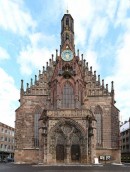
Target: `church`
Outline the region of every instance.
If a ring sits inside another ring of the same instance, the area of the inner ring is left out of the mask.
[[[61,40],[60,51],[56,50],[56,55],[51,57],[41,72],[39,69],[39,76],[35,75],[35,81],[31,79],[30,84],[27,83],[26,91],[24,88],[24,83],[21,79],[20,100],[20,106],[16,110],[15,133],[15,162],[20,163],[29,163],[36,164],[40,163],[47,164],[91,164],[97,162],[106,163],[107,160],[110,163],[115,162],[120,164],[120,145],[119,122],[119,111],[115,105],[116,102],[114,96],[114,81],[111,82],[111,91],[108,90],[108,84],[104,85],[104,80],[100,80],[100,75],[97,75],[95,70],[94,72],[91,66],[90,68],[83,55],[79,56],[79,50],[75,52],[74,35],[74,20],[70,14],[66,12],[61,21]]]

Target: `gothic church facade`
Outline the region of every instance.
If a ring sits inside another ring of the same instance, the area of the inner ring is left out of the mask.
[[[56,51],[55,61],[53,55],[47,64],[46,68],[43,67],[43,72],[39,71],[39,77],[35,76],[34,84],[31,78],[30,86],[28,83],[25,91],[24,88],[23,80],[21,80],[20,100],[20,107],[16,110],[15,137],[15,161],[21,163],[32,163],[55,164],[62,163],[69,164],[73,163],[86,164],[94,163],[94,159],[99,157],[102,162],[104,156],[109,155],[109,162],[120,162],[120,153],[119,130],[119,111],[115,106],[113,81],[111,84],[111,91],[108,90],[108,84],[104,85],[104,80],[100,81],[100,75],[96,76],[96,71],[92,72],[92,67],[89,68],[88,65],[83,56],[79,57],[79,51],[75,52],[74,37],[74,21],[71,15],[67,13],[63,17],[61,21],[61,41],[60,52]]]

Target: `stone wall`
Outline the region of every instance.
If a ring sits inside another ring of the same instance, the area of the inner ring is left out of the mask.
[[[107,156],[105,155],[109,156],[110,155],[111,156],[110,160],[104,161],[106,160],[99,160],[100,163],[121,163],[121,153],[119,149],[97,149],[96,151],[96,155],[98,159],[100,155],[101,156]]]
[[[27,149],[17,150],[16,148],[15,152],[14,161],[17,163],[22,163],[33,164],[37,164],[39,161],[39,149]]]

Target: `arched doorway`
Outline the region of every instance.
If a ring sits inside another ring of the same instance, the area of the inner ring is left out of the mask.
[[[55,125],[52,131],[49,143],[50,143],[50,146],[49,146],[52,159],[53,162],[58,163],[67,163],[65,164],[72,163],[79,163],[83,161],[81,157],[85,157],[86,155],[86,145],[87,141],[85,136],[83,135],[83,131],[79,124],[75,123],[75,121],[73,120],[68,119],[66,120],[62,121]]]
[[[59,162],[64,162],[64,145],[62,144],[57,144],[56,149],[56,161]]]
[[[80,137],[80,132],[76,132],[72,134],[71,139],[71,161],[74,162],[80,162],[80,153],[81,155],[80,146],[81,144],[80,140],[81,136]]]
[[[56,147],[56,162],[64,162],[65,156],[65,138],[63,134],[60,129],[57,129],[56,136],[55,134],[56,140],[55,139]]]
[[[79,162],[80,160],[80,145],[79,144],[75,144],[71,146],[71,158],[72,162]]]

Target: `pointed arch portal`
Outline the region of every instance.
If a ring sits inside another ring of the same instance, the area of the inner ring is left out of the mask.
[[[49,142],[51,143],[50,148],[50,153],[54,155],[55,154],[56,163],[57,162],[68,162],[66,161],[73,162],[80,162],[81,158],[81,154],[85,153],[86,152],[85,147],[86,149],[86,144],[85,135],[84,137],[85,132],[83,131],[81,126],[75,122],[71,120],[64,120],[66,121],[62,121],[53,128],[50,134],[50,140]],[[82,152],[82,149],[84,149],[84,152]]]

